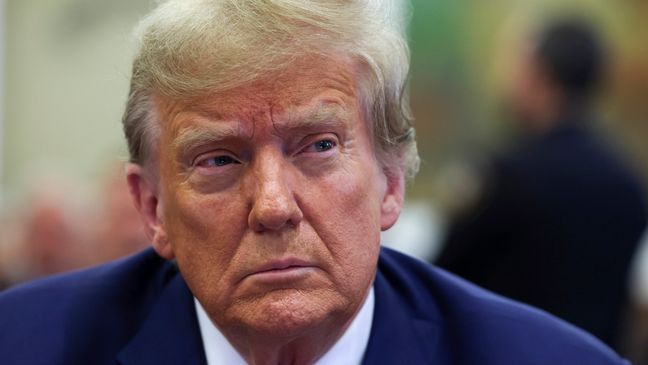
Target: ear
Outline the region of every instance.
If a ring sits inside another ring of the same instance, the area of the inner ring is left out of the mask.
[[[162,205],[159,199],[157,184],[151,176],[145,172],[142,166],[130,163],[126,167],[126,173],[129,190],[135,206],[139,213],[145,226],[145,231],[147,236],[152,243],[153,247],[160,256],[169,260],[174,258],[173,250],[170,244],[163,224],[162,215]]]
[[[396,222],[402,209],[404,203],[405,187],[404,176],[400,169],[396,171],[391,171],[385,167],[384,172],[387,184],[386,189],[381,206],[381,230],[384,231],[392,227]]]

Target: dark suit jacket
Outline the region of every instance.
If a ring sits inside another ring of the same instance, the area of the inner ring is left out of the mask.
[[[614,344],[627,293],[628,269],[647,220],[644,197],[639,184],[631,170],[608,145],[587,128],[588,120],[582,115],[567,116],[559,128],[540,138],[525,141],[511,153],[498,159],[492,169],[491,179],[481,202],[451,225],[445,244],[436,264],[489,290],[543,309],[591,332],[610,345]]]
[[[205,364],[205,357],[191,293],[174,265],[162,259],[150,249],[131,257],[92,269],[47,279],[14,288],[0,294],[0,363],[7,365],[57,364],[66,365],[124,364],[128,365]],[[391,250],[382,249],[375,281],[375,315],[363,364],[502,365],[548,364],[553,365],[590,365],[625,364],[618,356],[591,336],[545,313],[489,293],[445,272]]]

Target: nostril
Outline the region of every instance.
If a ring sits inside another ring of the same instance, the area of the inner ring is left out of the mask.
[[[267,195],[265,199],[258,199],[252,207],[249,218],[249,226],[256,231],[272,231],[296,227],[302,219],[302,214],[296,202],[290,195],[276,194]]]

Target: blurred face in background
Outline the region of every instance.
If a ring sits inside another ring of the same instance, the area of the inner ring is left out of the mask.
[[[317,328],[318,323],[343,328],[361,306],[373,281],[378,257],[380,232],[396,222],[403,200],[403,176],[387,176],[375,155],[371,131],[358,94],[358,66],[343,58],[309,58],[296,63],[291,69],[255,83],[185,102],[157,99],[162,122],[159,140],[159,183],[150,185],[141,170],[130,170],[130,185],[140,190],[140,209],[144,213],[155,248],[165,258],[175,258],[189,287],[219,328],[284,337],[298,336]]]
[[[138,212],[133,206],[127,185],[124,180],[123,166],[118,169],[111,169],[104,186],[100,215],[98,220],[97,235],[98,246],[93,249],[95,260],[99,262],[111,260],[146,248],[150,245],[140,221]]]
[[[518,59],[514,61],[514,65],[507,92],[508,108],[512,114],[513,121],[524,131],[530,133],[541,133],[547,129],[555,116],[558,99],[557,91],[553,85],[546,71],[534,56],[532,45],[526,45],[519,54]]]

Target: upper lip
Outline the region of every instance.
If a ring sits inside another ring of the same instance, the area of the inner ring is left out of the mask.
[[[309,261],[303,260],[296,258],[284,258],[286,259],[281,259],[269,261],[255,268],[249,272],[247,276],[269,271],[276,270],[280,270],[287,269],[293,267],[314,267],[315,265]]]

